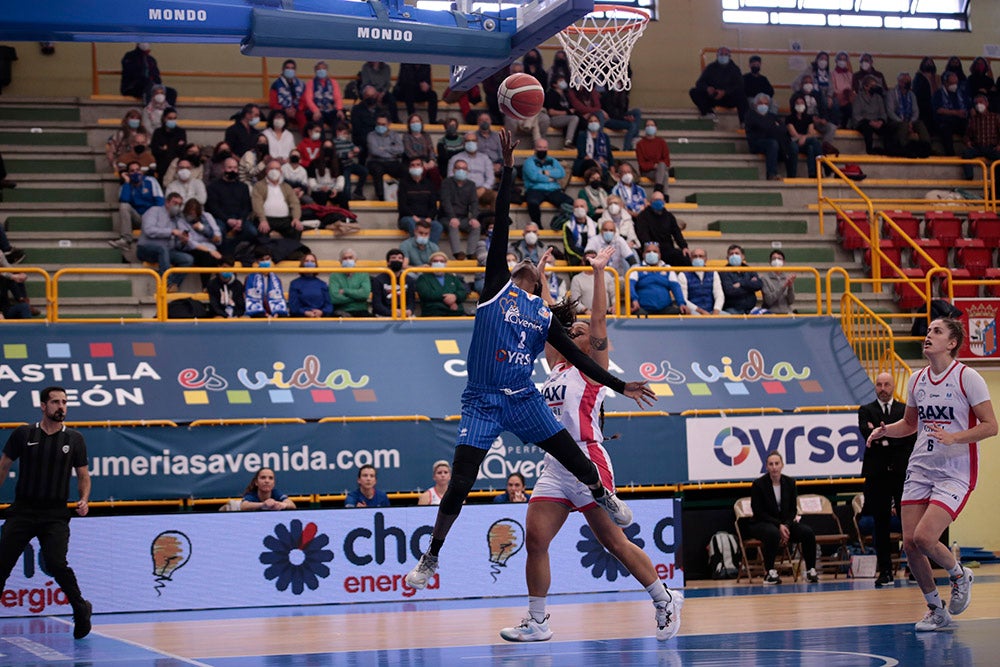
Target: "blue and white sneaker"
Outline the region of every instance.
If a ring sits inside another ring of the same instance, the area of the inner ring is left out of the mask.
[[[541,623],[537,622],[530,616],[522,620],[521,624],[515,627],[503,628],[500,632],[500,636],[505,640],[513,642],[526,642],[545,641],[551,638],[553,634],[547,623],[549,617],[547,614]]]
[[[676,636],[679,631],[681,622],[681,610],[684,600],[683,592],[677,591],[672,591],[664,586],[671,600],[666,603],[655,603],[655,617],[657,626],[656,637],[657,641],[666,641]]]

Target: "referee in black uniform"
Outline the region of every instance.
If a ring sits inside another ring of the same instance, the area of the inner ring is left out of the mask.
[[[14,566],[31,539],[37,537],[48,570],[69,600],[74,613],[74,637],[79,640],[90,633],[92,604],[83,598],[74,573],[67,563],[70,513],[67,509],[71,468],[76,470],[80,498],[76,505],[76,513],[84,517],[88,512],[88,501],[91,485],[84,439],[79,432],[65,427],[67,396],[64,388],[52,386],[41,391],[42,420],[36,424],[20,426],[11,434],[0,456],[0,487],[6,481],[14,462],[20,459],[14,502],[7,512],[6,520],[0,530],[0,593]]]

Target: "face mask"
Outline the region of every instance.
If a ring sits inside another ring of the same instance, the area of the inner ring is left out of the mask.
[[[259,156],[267,155],[268,151],[268,145],[266,144],[258,144],[257,147],[257,152]]]
[[[513,269],[516,265],[516,262],[510,261],[507,262],[508,269],[509,271]]]
[[[285,68],[283,71],[283,76],[287,79],[291,79],[295,78],[296,70],[292,68]]]
[[[869,71],[871,68],[871,63],[865,61],[860,64],[862,71]]]
[[[742,266],[742,255],[734,253],[728,257],[728,261],[729,265],[733,267],[737,267]]]
[[[759,104],[755,106],[757,111],[761,116],[767,114],[769,110],[769,104]]]
[[[140,119],[130,118],[127,122],[128,127],[132,129],[138,129],[140,125]]]
[[[450,126],[446,128],[446,134],[449,138],[453,138],[457,136],[457,127],[454,127]]]
[[[659,257],[658,253],[652,252],[647,252],[644,256],[645,263],[650,266],[658,265],[659,261]]]
[[[836,64],[838,68],[845,69],[848,67],[848,61],[846,60],[838,60]]]
[[[985,112],[987,108],[985,104],[980,103],[975,106],[977,112],[981,114]]]
[[[957,92],[958,86],[957,84],[952,84],[948,86],[947,87],[948,92],[953,93]]]
[[[665,206],[665,202],[662,200],[653,200],[650,205],[654,211],[659,212],[664,210]]]
[[[445,262],[437,261],[431,263],[431,267],[435,269],[441,269],[445,268],[446,264]]]
[[[275,169],[270,169],[267,173],[268,179],[275,183],[279,182],[281,178],[281,174],[279,170]]]
[[[489,122],[481,122],[477,125],[481,131],[488,131],[491,127]]]
[[[541,161],[545,161],[547,158],[547,151],[536,151],[535,155],[537,159]]]
[[[376,125],[375,129],[376,133],[380,135],[384,135],[388,132],[389,128],[388,126],[384,125]]]
[[[159,94],[154,95],[153,100],[158,104],[163,104],[166,100],[166,96],[161,93]]]
[[[425,236],[415,235],[414,239],[417,245],[424,246],[428,244],[429,240],[429,236]]]
[[[579,219],[585,218],[587,213],[587,209],[583,207],[575,207],[573,210],[574,216]]]
[[[936,66],[934,65],[928,64],[923,66],[922,66],[920,71],[927,73],[932,73],[930,74],[936,73]]]
[[[872,86],[869,91],[871,95],[879,95],[883,93],[882,87],[878,86]]]
[[[717,62],[722,65],[726,65],[729,64],[730,60],[730,56],[726,55],[719,55],[717,58]]]
[[[129,173],[129,179],[132,183],[136,184],[141,182],[142,178],[142,174],[139,172]]]
[[[356,259],[342,259],[341,262],[341,266],[345,268],[351,268],[355,267],[356,263]]]
[[[261,268],[270,268],[271,266],[271,260],[260,260],[258,263],[258,267]]]
[[[600,186],[600,180],[592,180],[590,181],[589,182],[589,187],[593,189],[598,189]]]
[[[621,212],[621,207],[618,203],[613,203],[608,205],[608,211],[611,215],[616,216]]]
[[[597,122],[589,122],[587,127],[590,132],[595,132],[599,131],[601,125]]]
[[[622,174],[621,179],[622,182],[627,185],[631,185],[634,181],[634,176],[631,172],[627,172],[629,173]]]
[[[175,217],[179,214],[181,210],[180,206],[168,206],[166,210],[167,210],[169,217]]]
[[[456,169],[454,172],[454,176],[455,180],[460,181],[465,181],[468,176],[467,171],[463,169]]]
[[[322,148],[323,155],[324,155],[328,157],[332,157],[335,153],[335,151],[334,147],[327,146]]]
[[[226,282],[227,282],[231,281],[234,277],[234,273],[230,272],[223,272],[219,274],[221,279]]]
[[[188,223],[194,225],[192,224],[198,223],[200,222],[198,218],[192,215],[187,215],[186,214],[185,219]]]
[[[321,137],[321,132],[313,132],[310,134],[310,138],[314,141],[319,141]]]
[[[750,68],[751,73],[754,74],[759,74],[760,70],[760,66],[754,66]]]
[[[373,107],[375,106],[377,101],[376,97],[372,96],[371,97],[367,97],[364,99],[365,103],[368,107]]]
[[[238,172],[234,171],[227,171],[223,173],[225,179],[231,181],[235,181],[238,177]]]
[[[423,175],[424,171],[422,167],[415,167],[409,169],[409,174],[415,179],[420,177]]]
[[[181,181],[187,181],[191,176],[191,170],[187,168],[181,168],[183,169],[178,169],[176,173],[178,177]]]
[[[807,83],[802,86],[803,91],[808,94],[808,93],[812,93],[814,89],[814,85],[811,83]]]
[[[469,141],[465,142],[465,152],[472,153],[476,153],[478,146],[477,142],[473,141]]]
[[[557,86],[560,90],[564,91],[568,89],[568,83],[565,81],[558,81]]]
[[[324,79],[328,76],[328,71],[325,69],[320,68],[322,69],[319,69],[315,70],[315,76],[320,79]]]
[[[255,126],[259,124],[261,120],[259,116],[254,116],[249,119],[249,123],[251,127]]]
[[[144,145],[139,144],[134,146],[133,149],[136,154],[141,154],[146,151],[146,146]]]
[[[150,51],[151,48],[149,43],[138,43],[137,45],[140,50],[146,52]]]
[[[164,124],[166,128],[171,130],[176,128],[177,126],[177,121],[173,119],[168,119],[166,120],[165,120]]]
[[[824,59],[822,59],[817,61],[817,66],[821,69],[826,69],[828,66],[828,60]]]
[[[602,236],[603,240],[607,243],[611,243],[614,239],[616,233],[612,231],[603,231]]]
[[[644,129],[645,134],[650,137],[655,136],[657,132],[657,128],[654,126],[646,126]]]
[[[909,80],[905,80],[900,82],[900,88],[904,91],[909,91],[911,87],[911,83]]]
[[[409,127],[412,133],[420,133],[422,130],[422,123],[414,122],[415,123],[410,123]]]
[[[289,158],[289,162],[292,164],[299,164],[301,160],[300,156],[296,155],[291,155]]]
[[[697,267],[704,267],[705,265],[705,259],[700,257],[697,257],[692,259],[692,266]]]
[[[526,232],[524,235],[524,239],[527,245],[532,246],[536,244],[538,240],[538,234],[535,232]]]
[[[771,266],[776,268],[781,267],[783,266],[784,262],[785,261],[780,258],[775,258],[771,260]]]
[[[799,113],[803,113],[806,109],[805,105],[800,104],[795,106],[795,111]]]
[[[388,267],[392,272],[397,273],[402,270],[403,266],[403,262],[399,260],[393,260],[388,262]]]
[[[273,122],[274,129],[280,130],[285,127],[286,121],[280,118],[276,118]]]

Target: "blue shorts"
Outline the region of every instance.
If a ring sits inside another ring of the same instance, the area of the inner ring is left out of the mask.
[[[462,396],[462,411],[458,429],[457,444],[471,446],[488,451],[502,431],[509,431],[526,443],[538,443],[551,437],[563,429],[542,396],[534,387],[530,386],[510,395],[495,390],[485,391],[467,387]]]

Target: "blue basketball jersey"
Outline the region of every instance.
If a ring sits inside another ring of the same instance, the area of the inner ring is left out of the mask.
[[[536,357],[543,352],[552,314],[541,298],[526,292],[509,280],[493,299],[477,304],[472,340],[467,360],[468,380],[470,387],[485,389],[515,389],[533,386],[531,379]]]

